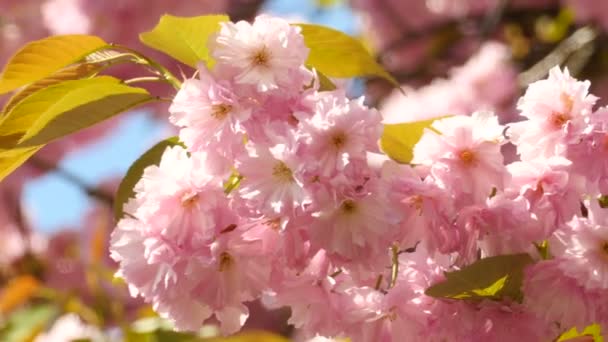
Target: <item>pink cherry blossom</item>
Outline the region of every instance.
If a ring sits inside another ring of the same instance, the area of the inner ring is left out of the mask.
[[[199,78],[190,79],[185,81],[175,97],[169,109],[171,114],[170,121],[181,128],[180,138],[192,151],[211,150],[220,144],[231,147],[238,151],[238,147],[243,145],[243,133],[242,122],[249,118],[251,110],[235,92],[234,87],[229,81],[222,79],[216,80],[214,76],[202,63],[199,67]],[[234,157],[234,152],[225,156],[229,158]],[[224,148],[225,151],[231,151],[231,148]]]
[[[524,197],[528,203],[528,210],[534,214],[542,225],[547,236],[564,224],[580,211],[580,203],[584,189],[584,183],[580,177],[568,173],[569,161],[563,158],[556,157],[544,160],[536,160],[528,162],[516,162],[507,166],[512,179],[506,192],[510,193],[514,192]]]
[[[572,228],[566,231],[567,234],[565,250],[562,257],[563,259],[559,266],[567,276],[578,280],[578,282],[586,288],[593,290],[594,289],[606,290],[608,287],[608,209],[601,208],[595,200],[586,205],[589,209],[589,218],[575,217],[568,225]]]
[[[548,78],[531,84],[524,95],[518,102],[518,109],[527,120],[509,125],[508,134],[512,142],[518,146],[518,153],[525,161],[539,156],[546,157],[557,155],[563,155],[566,145],[576,138],[583,128],[586,120],[592,112],[593,106],[598,98],[587,93],[590,86],[590,81],[581,82],[571,77],[567,68],[562,71],[559,67],[555,67],[550,70]]]
[[[355,100],[348,100],[342,90],[330,93],[319,94],[313,116],[300,121],[301,128],[300,133],[304,138],[304,148],[303,152],[316,156],[316,164],[319,174],[325,176],[331,176],[337,171],[341,171],[351,161],[357,159],[364,160],[368,151],[373,152],[377,151],[377,145],[381,132],[381,118],[378,112],[363,105],[363,99]]]
[[[432,124],[432,129],[425,129],[425,133],[414,148],[414,156],[412,163],[430,167],[430,173],[439,186],[451,192],[457,197],[461,197],[468,201],[482,202],[491,194],[493,187],[499,190],[503,188],[506,175],[506,170],[503,164],[503,157],[500,151],[500,147],[504,141],[502,133],[504,129],[498,122],[497,117],[487,112],[474,113],[471,117],[456,116],[438,120]]]
[[[294,142],[287,141],[271,147],[262,146],[256,147],[250,146],[248,156],[240,159],[237,168],[240,175],[245,178],[240,182],[239,193],[245,199],[254,201],[254,206],[260,208],[261,212],[267,215],[273,215],[283,214],[289,216],[293,215],[295,210],[311,202],[310,196],[304,186],[304,179],[302,172],[304,164],[296,153]]]
[[[296,74],[302,70],[309,51],[305,44],[299,28],[291,25],[282,19],[265,16],[258,16],[252,24],[242,21],[235,23],[221,23],[222,27],[212,43],[213,48],[212,53],[218,63],[218,67],[223,67],[234,70],[235,83],[256,85],[259,91],[267,91],[271,89],[276,89],[281,85],[289,85],[292,74]]]
[[[80,340],[88,340],[92,342],[103,342],[105,339],[102,333],[97,327],[83,323],[79,317],[75,314],[71,313],[70,314],[66,314],[60,317],[55,321],[50,330],[39,335],[34,340],[34,342],[54,342]]]
[[[525,293],[523,305],[540,318],[549,323],[557,323],[565,331],[575,326],[580,331],[595,321],[596,317],[593,303],[598,298],[586,292],[582,286],[574,279],[565,275],[561,269],[559,259],[539,262],[527,268],[525,274],[523,286],[523,292]]]

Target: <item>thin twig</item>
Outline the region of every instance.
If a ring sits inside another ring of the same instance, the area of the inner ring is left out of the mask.
[[[113,206],[114,199],[112,195],[110,195],[105,192],[90,186],[80,178],[68,171],[56,165],[50,163],[39,158],[34,157],[29,160],[30,164],[43,171],[54,172],[59,176],[76,186],[89,196],[111,207]]]
[[[138,77],[129,79],[124,81],[125,84],[132,84],[146,82],[162,82],[166,81],[162,78],[157,76],[150,76],[148,77]]]
[[[524,87],[533,82],[545,77],[551,68],[562,63],[567,60],[567,58],[578,50],[593,42],[597,35],[596,31],[587,26],[577,30],[570,36],[564,40],[551,52],[530,68],[519,75],[518,80],[521,87]]]

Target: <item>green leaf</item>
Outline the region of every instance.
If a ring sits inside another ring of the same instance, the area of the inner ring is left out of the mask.
[[[21,309],[9,316],[8,320],[4,326],[0,331],[0,341],[7,342],[17,342],[30,341],[48,326],[51,321],[58,315],[59,311],[55,305],[45,304]]]
[[[521,285],[523,277],[523,271],[525,267],[533,262],[532,258],[527,254],[516,254],[512,255],[504,255],[485,258],[480,260],[457,271],[445,273],[446,280],[429,287],[425,292],[427,295],[438,298],[465,299],[500,299],[506,297],[519,301],[524,297],[521,291]]]
[[[127,201],[135,195],[134,188],[137,183],[141,178],[146,167],[159,164],[163,153],[167,147],[170,147],[178,145],[183,146],[177,137],[172,137],[159,142],[138,158],[129,168],[121,182],[116,193],[114,204],[114,214],[117,221],[124,216],[123,208]]]
[[[38,151],[42,146],[36,146],[32,147],[28,147],[9,149],[0,149],[0,181],[1,181],[21,165],[28,159]]]
[[[221,22],[229,21],[229,17],[225,15],[210,15],[184,18],[168,15],[163,15],[155,28],[151,31],[140,34],[140,40],[146,45],[162,52],[187,65],[195,67],[199,61],[204,61],[208,63],[211,61],[207,45],[210,36],[219,31]]]
[[[601,208],[608,208],[608,197],[607,195],[603,195],[598,198],[598,201]]]
[[[141,104],[155,100],[144,88],[137,88],[121,84],[119,79],[107,76],[102,76],[89,79],[76,80],[63,82],[41,90],[31,95],[16,105],[8,114],[0,124],[0,136],[12,135],[24,132],[18,143],[21,147],[41,145],[88,127]]]
[[[603,338],[601,334],[601,329],[598,324],[594,324],[586,327],[583,332],[579,333],[576,328],[573,328],[564,333],[559,337],[557,341],[559,342],[563,341],[567,341],[578,338],[588,336],[592,337],[594,342],[603,342]]]
[[[268,332],[262,331],[248,331],[229,337],[220,337],[209,339],[208,342],[290,342],[287,338]]]
[[[82,59],[89,54],[108,45],[105,41],[98,37],[85,35],[64,35],[62,36],[54,36],[28,43],[11,58],[5,67],[0,78],[0,94],[8,92],[33,82],[47,77],[59,70]]]
[[[316,0],[317,6],[321,8],[325,8],[335,6],[339,4],[340,4],[341,0]]]
[[[336,86],[327,76],[320,72],[317,72],[317,76],[319,84],[319,91],[331,91],[336,89],[337,87]]]
[[[344,78],[368,76],[379,76],[389,81],[398,88],[400,84],[380,65],[376,62],[374,58],[358,40],[344,33],[324,26],[309,24],[298,24],[302,29],[306,45],[310,48],[310,53],[306,64],[316,69],[327,76],[332,77]]]
[[[549,243],[546,239],[540,243],[534,243],[534,245],[542,260],[547,260],[551,259],[551,255],[549,247]]]
[[[424,133],[425,129],[431,129],[432,122],[448,117],[446,116],[432,119],[420,121],[395,124],[385,124],[380,143],[382,149],[389,157],[398,162],[403,163],[408,163],[412,160],[414,147],[418,142]]]
[[[69,80],[91,77],[104,68],[102,65],[93,63],[81,63],[68,66],[47,77],[33,83],[25,87],[11,97],[7,103],[6,103],[2,112],[6,114],[18,103],[30,95],[40,90],[59,83]]]

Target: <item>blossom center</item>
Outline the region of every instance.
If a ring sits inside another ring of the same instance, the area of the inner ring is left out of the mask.
[[[602,246],[602,249],[607,256],[608,254],[608,241],[605,241]]]
[[[277,217],[278,218],[269,219],[264,222],[265,225],[271,229],[276,231],[280,230],[281,224],[281,219]]]
[[[560,128],[571,119],[570,118],[568,115],[561,113],[553,113],[551,117],[551,122],[556,128]]]
[[[407,199],[407,202],[408,200],[410,206],[414,208],[418,213],[419,216],[422,215],[423,203],[423,197],[420,195],[414,195]]]
[[[334,134],[331,139],[332,144],[337,148],[335,149],[340,149],[345,146],[347,141],[347,137],[345,133],[343,132],[339,132],[335,134]]]
[[[267,67],[269,66],[270,55],[266,47],[263,47],[263,48],[257,51],[252,57],[252,63],[254,66]]]
[[[228,114],[232,109],[232,105],[223,104],[219,104],[217,105],[213,105],[212,108],[212,114],[211,112],[212,117],[213,117],[218,120],[222,120],[225,119]]]
[[[284,162],[280,161],[273,167],[273,176],[278,180],[283,183],[288,183],[293,182],[293,175],[291,170]]]
[[[475,157],[474,153],[470,150],[468,149],[464,149],[466,150],[461,151],[459,155],[460,160],[466,165],[474,164],[472,163],[475,161]]]
[[[181,203],[184,208],[192,208],[198,202],[199,198],[199,194],[195,192],[188,192],[183,195],[181,199]]]
[[[227,270],[232,267],[234,263],[234,259],[233,258],[230,254],[226,252],[222,252],[220,255],[219,260],[219,272],[223,272]]]
[[[349,199],[350,200],[345,200],[342,204],[340,210],[345,214],[352,214],[357,211],[357,206],[355,202],[354,201]]]

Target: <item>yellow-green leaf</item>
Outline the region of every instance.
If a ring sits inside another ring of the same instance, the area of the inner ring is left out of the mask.
[[[594,324],[587,327],[580,334],[576,328],[572,328],[561,335],[557,341],[559,342],[564,341],[576,341],[580,340],[580,338],[584,337],[588,337],[592,338],[592,341],[597,342],[603,342],[603,337],[601,334],[601,329],[598,324]]]
[[[141,178],[146,167],[159,164],[163,153],[167,147],[182,145],[177,137],[172,137],[159,142],[139,157],[129,168],[126,174],[122,180],[116,192],[114,203],[114,214],[117,221],[124,216],[123,207],[128,200],[135,195],[134,188],[137,183]]]
[[[46,88],[31,95],[15,106],[8,114],[5,122],[0,124],[0,133],[4,133],[5,124],[14,130],[21,130],[25,128],[25,133],[19,141],[19,146],[30,146],[41,145],[88,127],[141,104],[155,100],[145,89],[128,86],[121,83],[118,79],[107,76],[95,77],[97,78],[68,81]],[[21,124],[16,126],[15,121]]]
[[[533,262],[532,258],[527,254],[515,254],[513,255],[503,255],[485,258],[480,260],[457,271],[445,273],[446,279],[428,288],[424,294],[438,298],[465,299],[480,299],[484,298],[497,299],[508,297],[519,302],[523,297],[521,290],[521,285],[523,277],[523,271],[525,267]]]
[[[6,286],[0,291],[0,314],[4,315],[21,305],[31,298],[39,288],[40,284],[32,275],[21,275],[10,280]]]
[[[26,45],[11,58],[5,67],[0,78],[0,94],[8,92],[28,84],[47,77],[59,70],[82,59],[87,55],[108,45],[100,38],[95,36],[81,35],[64,35],[62,36],[54,36],[31,42]]]
[[[187,65],[195,67],[199,61],[209,62],[211,60],[207,45],[210,36],[215,33],[220,29],[220,23],[229,21],[229,17],[225,15],[211,15],[192,17],[179,17],[168,15],[163,15],[155,28],[151,31],[140,34],[140,40],[146,45],[164,53]]]
[[[66,81],[89,77],[95,74],[104,68],[104,66],[100,64],[90,63],[80,63],[66,67],[47,77],[33,83],[25,87],[11,97],[4,107],[2,113],[6,114],[18,103],[30,95],[40,90],[58,83]]]
[[[34,147],[29,147],[9,149],[0,149],[0,181],[2,180],[16,169],[39,150],[43,146],[32,146]]]
[[[430,129],[433,122],[446,117],[442,117],[420,121],[395,124],[385,124],[380,143],[382,149],[389,157],[398,162],[403,163],[408,163],[412,160],[414,147],[423,135],[425,128],[429,128]]]
[[[376,76],[384,78],[391,82],[394,86],[399,86],[398,82],[380,65],[376,61],[373,57],[358,40],[342,32],[324,26],[309,24],[298,24],[302,29],[306,45],[310,48],[310,53],[306,64],[318,70],[327,76],[332,77],[345,78],[367,76]]]
[[[261,331],[249,331],[230,337],[222,337],[214,338],[207,340],[210,342],[290,342],[287,338],[267,332]]]
[[[31,341],[41,332],[45,329],[54,318],[58,316],[59,312],[59,308],[57,306],[50,304],[42,304],[21,309],[10,315],[3,325],[3,329],[0,332],[0,341],[7,342],[16,342]]]
[[[320,72],[317,72],[317,76],[319,84],[319,91],[331,91],[336,89],[337,87],[336,86],[327,76]]]

